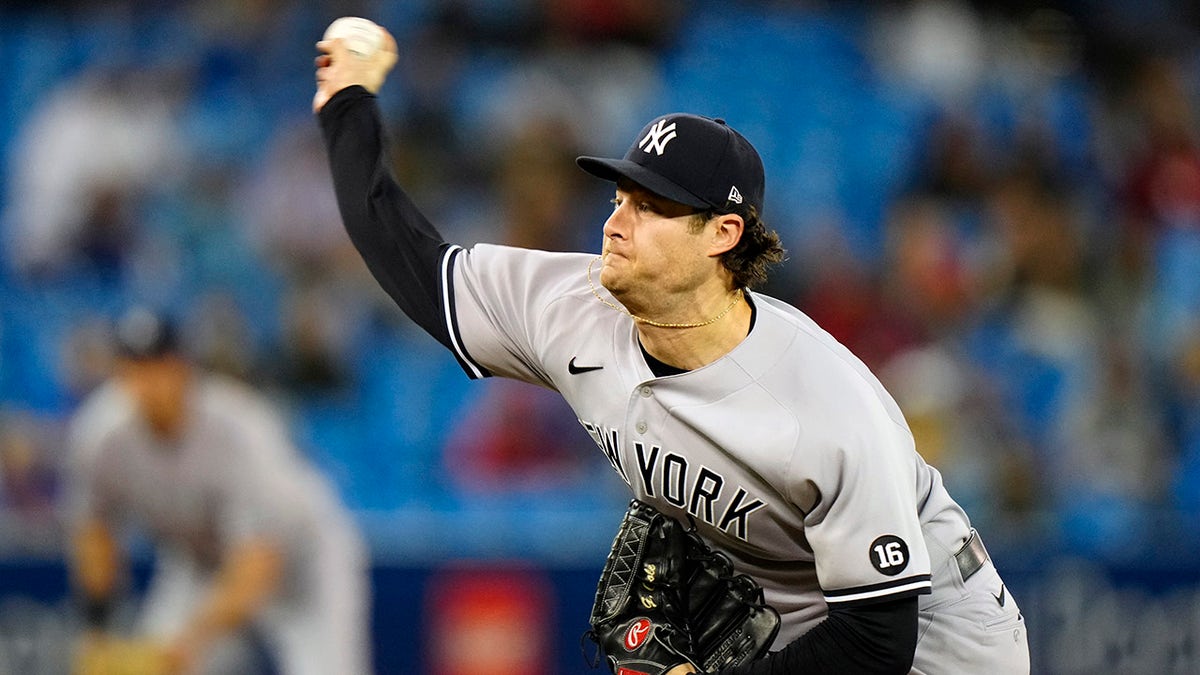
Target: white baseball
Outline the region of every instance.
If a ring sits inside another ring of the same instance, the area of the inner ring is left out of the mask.
[[[358,17],[342,17],[333,21],[326,30],[323,37],[324,40],[342,39],[348,51],[361,58],[370,58],[383,44],[384,33],[379,25],[367,19]]]

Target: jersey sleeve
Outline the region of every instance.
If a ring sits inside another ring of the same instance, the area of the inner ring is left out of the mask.
[[[564,325],[562,318],[548,318],[548,309],[552,304],[577,291],[584,283],[588,263],[594,255],[550,252],[495,245],[479,244],[469,250],[453,248],[447,258],[448,303],[447,308],[448,332],[452,334],[457,356],[470,376],[477,377],[495,374],[554,389],[554,385],[545,369],[542,357],[551,341],[567,332],[580,329],[578,325]]]
[[[927,593],[931,591],[930,561],[918,515],[919,509],[915,492],[917,459],[911,434],[887,396],[872,382],[851,377],[849,386],[830,388],[829,400],[841,403],[824,411],[816,445],[823,451],[804,457],[811,480],[816,484],[821,496],[805,516],[805,533],[813,553],[824,598],[831,609]]]
[[[78,523],[94,518],[110,520],[116,515],[114,501],[107,487],[112,466],[106,462],[105,446],[113,439],[113,433],[130,414],[129,402],[116,387],[106,384],[97,389],[85,402],[67,426],[66,447],[64,516],[69,523]]]

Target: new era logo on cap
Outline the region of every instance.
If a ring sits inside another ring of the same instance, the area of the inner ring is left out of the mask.
[[[762,162],[756,150],[744,137],[721,120],[685,113],[674,113],[657,118],[644,127],[622,159],[579,157],[576,162],[587,172],[612,182],[623,177],[654,193],[673,201],[699,209],[711,209],[721,212],[746,213],[752,208],[761,214],[765,181]]]

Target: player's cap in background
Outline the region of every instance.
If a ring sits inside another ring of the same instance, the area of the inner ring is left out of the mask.
[[[765,181],[762,160],[750,142],[722,120],[684,113],[673,113],[658,118],[643,127],[622,160],[586,156],[577,158],[578,165],[587,172],[606,180],[615,181],[622,176],[656,194],[676,202],[697,208],[744,214],[752,207],[761,215]]]
[[[146,307],[139,306],[127,310],[118,320],[115,327],[115,338],[118,355],[124,358],[138,360],[159,358],[178,351],[178,338],[176,328],[167,317]]]

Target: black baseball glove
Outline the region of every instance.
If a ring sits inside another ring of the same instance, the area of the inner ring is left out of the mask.
[[[779,629],[779,615],[762,601],[762,590],[749,576],[735,574],[727,556],[711,550],[694,530],[687,530],[678,522],[635,498],[625,514],[600,577],[588,634],[597,644],[611,671],[617,675],[661,675],[680,665],[690,664],[703,672],[746,662],[764,654]]]
[[[711,672],[757,659],[764,655],[778,633],[781,620],[776,610],[765,603],[761,586],[747,574],[734,574],[733,564],[724,553],[713,551],[693,529],[687,532],[687,545],[684,582],[687,589],[687,616],[693,651],[703,672]]]

